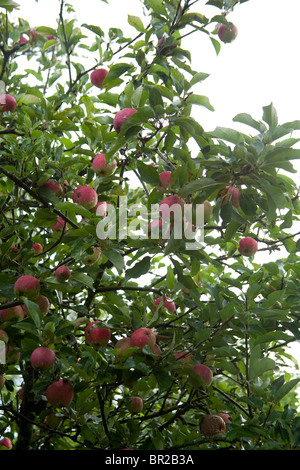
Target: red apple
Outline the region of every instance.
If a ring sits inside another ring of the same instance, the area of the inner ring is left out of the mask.
[[[102,177],[104,177],[109,176],[113,174],[117,166],[117,161],[114,159],[111,164],[107,164],[105,159],[105,155],[104,153],[100,153],[95,156],[92,163],[92,167],[97,176]]]
[[[224,422],[229,424],[231,423],[230,416],[229,414],[225,413],[218,413],[218,417],[219,415],[224,421]]]
[[[245,237],[239,241],[239,246],[238,251],[243,255],[247,257],[251,257],[252,256],[257,252],[258,248],[258,242],[254,239],[251,237]]]
[[[50,308],[50,304],[49,299],[45,296],[40,294],[38,298],[37,298],[35,302],[36,302],[39,308],[42,315],[42,316],[46,316],[48,313]],[[26,305],[24,305],[24,310],[27,315],[30,315],[30,313]]]
[[[89,266],[95,264],[99,259],[101,255],[101,248],[99,247],[95,247],[95,246],[91,248],[93,252],[90,254],[85,255],[82,260],[83,264]]]
[[[9,451],[12,447],[12,444],[10,439],[6,437],[5,437],[1,439],[0,440],[0,447],[6,447]]]
[[[37,299],[40,293],[40,284],[39,280],[35,277],[31,275],[24,275],[20,277],[19,277],[15,283],[14,286],[14,292],[17,297],[26,297],[31,300]]]
[[[32,367],[35,369],[43,371],[49,369],[54,365],[56,358],[54,351],[46,347],[37,347],[32,353],[30,358]]]
[[[73,399],[74,395],[74,389],[72,383],[65,379],[61,379],[54,382],[47,387],[45,395],[48,401],[52,406],[57,407],[64,406],[66,407],[70,405]]]
[[[241,193],[236,187],[226,186],[226,188],[230,197],[230,200],[233,206],[237,208],[239,208],[240,205],[239,200]]]
[[[207,386],[211,385],[211,384],[213,380],[213,375],[211,369],[205,365],[201,364],[193,364],[191,372],[189,376],[190,383],[196,388],[202,387],[203,385]]]
[[[106,346],[108,343],[110,339],[111,334],[111,330],[109,328],[105,328],[100,326],[101,325],[100,321],[95,321],[88,324],[85,329],[85,338],[87,343],[94,346]]]
[[[34,243],[32,246],[32,247],[36,254],[39,254],[43,252],[43,248],[41,244],[39,243]]]
[[[37,35],[38,34],[35,30],[31,29],[29,32],[30,39],[33,41],[37,41],[38,40]]]
[[[51,227],[51,229],[53,232],[57,231],[68,230],[68,226],[66,225],[65,221],[62,217],[58,217],[55,225]]]
[[[25,313],[23,309],[19,304],[18,306],[10,307],[9,308],[0,310],[0,320],[3,322],[17,321],[21,320],[25,317]]]
[[[119,133],[121,129],[122,124],[127,120],[135,113],[137,112],[135,109],[131,108],[125,108],[116,113],[116,114],[113,121],[113,126],[116,132]]]
[[[100,69],[95,69],[95,70],[91,72],[90,77],[91,83],[95,86],[99,88],[101,88],[104,80],[108,73],[108,70],[107,70],[103,68],[98,68]]]
[[[96,192],[92,187],[85,185],[78,187],[73,193],[73,197],[72,195],[73,202],[78,204],[87,209],[91,209],[95,207],[98,201],[98,196]]]
[[[12,95],[8,94],[4,94],[0,95],[0,113],[7,112],[5,111],[14,112],[17,106],[17,104],[16,100]]]
[[[101,201],[96,204],[95,208],[92,209],[92,213],[93,212],[100,216],[105,217],[107,216],[107,210],[108,206],[110,203],[106,201]]]
[[[150,329],[145,327],[141,327],[133,332],[130,338],[130,341],[131,347],[139,347],[141,350],[144,346],[148,345],[151,349],[153,347],[156,342],[156,336],[154,332]]]
[[[185,350],[183,351],[182,351],[175,353],[174,354],[175,359],[179,361],[179,362],[190,363],[191,363],[192,357],[191,353],[189,351]]]
[[[171,221],[173,222],[176,217],[177,220],[178,216],[181,220],[183,216],[184,203],[185,204],[184,200],[180,197],[176,195],[172,196],[168,196],[163,199],[162,200],[159,205],[159,213],[162,218],[162,219],[166,220]]]
[[[40,186],[43,188],[45,188],[50,190],[53,191],[54,194],[59,197],[60,196],[63,194],[63,187],[61,184],[53,182],[53,180],[49,180],[47,181]]]
[[[128,410],[132,413],[139,413],[142,411],[143,407],[143,399],[137,396],[132,396],[128,404]]]
[[[21,34],[18,42],[21,44],[24,43],[28,44],[29,42],[30,41]]]
[[[231,28],[229,25],[225,24],[221,24],[218,29],[218,35],[221,41],[225,43],[230,43],[236,38],[238,34],[238,30],[236,26],[234,24]]]
[[[61,265],[63,266],[59,266],[55,271],[55,276],[59,282],[60,281],[63,282],[69,279],[71,275],[71,272],[67,265]]]
[[[175,303],[168,297],[166,296],[164,301],[162,303],[163,298],[162,296],[158,298],[157,298],[154,303],[154,311],[158,310],[157,309],[157,305],[158,307],[160,304],[171,313],[173,313],[176,309]]]
[[[124,352],[128,350],[128,349],[132,347],[131,345],[130,338],[128,337],[124,337],[126,338],[122,338],[115,343],[114,348],[115,349],[120,349],[119,356],[122,356]]]
[[[165,191],[169,186],[173,184],[173,180],[171,176],[173,172],[169,171],[164,171],[159,174],[160,182],[160,184],[155,187],[160,191]]]
[[[225,435],[226,431],[226,425],[224,421],[221,416],[215,415],[206,415],[202,421],[200,425],[200,429],[203,435],[204,435],[208,437],[216,436],[217,434],[221,434]]]

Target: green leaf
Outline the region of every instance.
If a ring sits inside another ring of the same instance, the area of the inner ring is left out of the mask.
[[[91,31],[96,34],[96,35],[101,37],[104,36],[104,33],[102,29],[98,26],[90,25],[86,24],[82,24],[82,28],[83,27]]]
[[[33,321],[37,329],[38,327],[38,330],[41,326],[41,323],[42,315],[40,311],[39,306],[34,302],[26,298],[24,298],[24,302],[28,309],[30,317]]]
[[[102,252],[104,256],[106,256],[107,259],[112,262],[112,263],[117,269],[120,273],[123,271],[124,267],[124,259],[122,255],[116,251],[112,250],[103,250]]]
[[[145,274],[147,274],[150,268],[151,257],[147,256],[140,261],[136,263],[133,267],[126,270],[125,279],[124,278],[125,284],[129,279],[134,278],[138,278]]]
[[[284,384],[278,389],[276,391],[274,395],[274,401],[278,403],[285,396],[300,382],[300,378],[295,378],[297,379],[293,379],[288,382]]]
[[[192,181],[184,186],[180,191],[180,195],[183,197],[193,193],[210,189],[216,190],[219,187],[224,187],[224,184],[217,183],[214,179],[210,178],[199,178],[199,179]]]
[[[272,103],[268,106],[263,107],[263,119],[269,126],[269,128],[272,128],[277,126],[278,124],[278,119],[277,112],[273,105],[273,103]]]
[[[73,270],[72,275],[72,280],[75,280],[88,287],[89,288],[93,289],[94,281],[90,276],[84,273],[78,272],[74,272]]]
[[[121,63],[120,61],[120,63],[113,65],[110,69],[103,82],[103,86],[118,78],[132,68],[132,65],[125,63]]]
[[[160,180],[159,175],[157,171],[153,166],[149,164],[145,164],[144,162],[138,160],[137,164],[137,168],[142,180],[145,182],[150,184],[154,186],[159,184]]]
[[[0,0],[0,7],[3,8],[7,9],[7,10],[11,11],[19,6],[19,4],[12,0]]]
[[[251,115],[247,113],[238,113],[233,119],[234,122],[239,122],[249,126],[259,131],[260,132],[264,132],[266,129],[265,125],[262,123],[253,119]]]
[[[140,32],[145,32],[146,30],[141,19],[139,17],[132,15],[128,15],[128,23]]]
[[[186,101],[189,104],[193,104],[206,107],[208,109],[212,111],[214,111],[214,107],[211,104],[208,97],[201,95],[199,95],[191,94]]]

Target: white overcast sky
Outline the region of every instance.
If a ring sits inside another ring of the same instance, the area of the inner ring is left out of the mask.
[[[235,115],[242,112],[250,113],[257,120],[262,119],[262,107],[268,105],[272,102],[277,110],[280,123],[296,120],[300,119],[300,62],[299,58],[300,44],[299,26],[300,14],[300,0],[251,0],[238,6],[227,18],[238,27],[238,36],[232,44],[222,44],[221,53],[217,56],[207,35],[197,32],[185,38],[182,43],[182,48],[190,50],[192,57],[192,68],[198,71],[209,73],[210,77],[197,87],[196,93],[208,96],[216,112],[212,112],[204,108],[196,108],[197,118],[206,131],[212,131],[217,126],[231,127],[251,134],[251,129],[231,121]],[[99,0],[66,0],[75,8],[78,27],[84,23],[100,26],[104,31],[108,31],[109,27],[120,27],[126,36],[134,37],[137,31],[127,23],[127,14],[140,16],[146,26],[146,20],[143,16],[142,6],[140,0],[109,0],[109,5]],[[42,25],[55,27],[58,16],[60,0],[51,0],[16,0],[21,8],[14,14],[28,20],[32,28]],[[206,0],[201,0],[192,7],[192,11],[204,13],[209,17],[219,13],[218,9],[205,5]],[[300,348],[294,348],[295,353],[300,360]],[[298,176],[289,174],[289,176],[299,180]],[[88,66],[95,65],[93,60]],[[300,165],[296,163],[296,167],[300,169]]]

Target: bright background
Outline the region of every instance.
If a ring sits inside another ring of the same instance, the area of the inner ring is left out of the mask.
[[[252,129],[232,121],[233,117],[239,113],[244,112],[251,114],[254,119],[262,120],[262,107],[273,102],[278,114],[279,124],[300,119],[300,72],[299,61],[300,39],[299,34],[300,0],[251,0],[236,7],[234,12],[229,14],[228,19],[236,25],[239,32],[235,41],[230,44],[222,44],[221,52],[217,56],[209,38],[206,34],[196,32],[183,39],[182,48],[191,51],[193,70],[211,74],[206,80],[195,89],[196,93],[208,96],[215,112],[197,107],[195,115],[205,131],[212,131],[218,126],[229,127],[249,133]],[[137,33],[135,29],[127,23],[127,14],[139,16],[147,26],[140,0],[109,0],[109,5],[99,0],[66,0],[73,6],[79,27],[84,23],[100,26],[106,33],[110,27],[121,28],[125,37],[134,37]],[[26,19],[33,29],[38,26],[56,27],[60,4],[59,0],[21,0],[16,0],[21,7],[14,12],[14,16]],[[218,9],[206,5],[201,1],[193,5],[192,11],[204,13],[209,17],[219,13]],[[292,353],[300,363],[300,344],[292,346]],[[295,161],[294,165],[299,171],[297,175],[287,174],[299,181],[300,163]],[[95,65],[93,58],[86,68]],[[88,30],[84,29],[84,34],[94,36]],[[299,137],[295,131],[294,137]],[[187,27],[183,34],[189,30]]]

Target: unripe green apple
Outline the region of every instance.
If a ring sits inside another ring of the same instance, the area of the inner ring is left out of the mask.
[[[91,248],[92,252],[91,254],[87,253],[83,258],[82,261],[84,265],[89,266],[95,264],[99,259],[101,255],[101,247],[94,246],[92,247]]]

